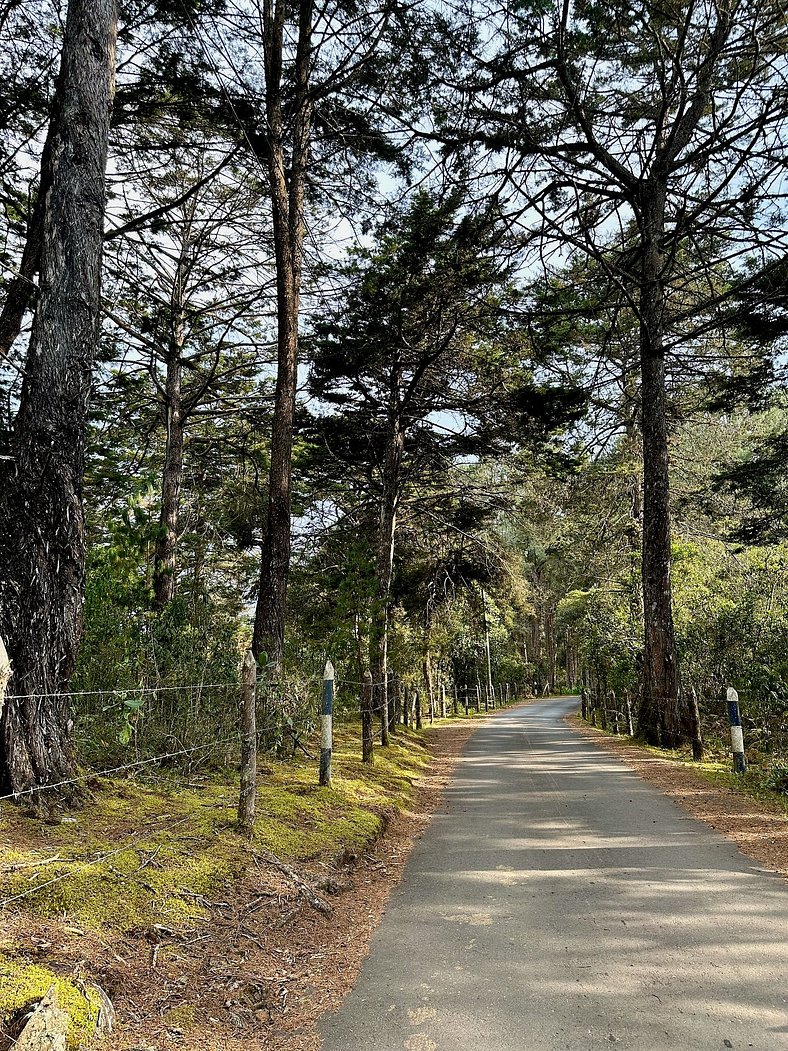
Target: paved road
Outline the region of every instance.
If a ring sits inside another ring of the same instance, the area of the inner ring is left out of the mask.
[[[412,853],[402,884],[395,890],[357,985],[337,1013],[323,1021],[324,1051],[545,1051],[619,1047],[653,1051],[788,1049],[788,884],[739,854],[730,842],[690,817],[610,756],[571,732],[561,718],[576,702],[561,699],[509,710],[488,721],[471,738],[440,811]]]

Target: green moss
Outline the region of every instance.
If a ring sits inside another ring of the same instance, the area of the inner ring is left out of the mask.
[[[198,1017],[194,1006],[187,1003],[183,1003],[177,1005],[166,1012],[164,1019],[166,1025],[170,1028],[178,1028],[186,1030],[193,1026]]]
[[[248,866],[248,843],[236,831],[237,785],[210,783],[199,789],[159,780],[155,784],[108,779],[64,823],[48,825],[12,807],[0,808],[7,847],[0,873],[0,903],[21,894],[14,905],[47,917],[65,918],[86,928],[143,929],[155,923],[178,927],[204,915],[203,897],[211,898],[219,887],[236,878]],[[376,747],[374,765],[366,766],[360,762],[360,724],[350,723],[337,727],[330,788],[318,787],[316,762],[303,758],[274,764],[259,780],[254,845],[294,861],[338,855],[346,847],[360,848],[376,839],[389,815],[408,806],[430,760],[424,732],[403,731],[393,736],[389,748]]]
[[[148,926],[152,923],[180,924],[205,912],[197,896],[207,894],[243,867],[242,843],[230,831],[232,811],[227,790],[186,791],[176,794],[128,784],[109,784],[67,823],[54,826],[42,825],[20,814],[15,815],[16,839],[28,837],[33,841],[27,854],[16,849],[13,860],[27,862],[29,867],[14,870],[12,863],[0,871],[0,899],[17,898],[18,904],[46,917],[63,916],[89,927],[112,927],[124,930]]]
[[[88,1043],[94,1033],[100,1007],[98,1000],[83,992],[73,983],[56,975],[40,965],[12,961],[0,955],[0,1016],[6,1021],[16,1012],[42,998],[53,984],[56,988],[59,1007],[68,1013],[70,1021],[67,1037],[67,1046],[72,1051]]]

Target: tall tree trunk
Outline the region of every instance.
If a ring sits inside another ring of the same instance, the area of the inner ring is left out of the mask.
[[[8,356],[15,341],[20,333],[25,314],[33,303],[36,290],[35,279],[40,267],[44,228],[45,205],[52,178],[53,151],[60,119],[64,69],[60,70],[57,81],[50,119],[41,157],[38,192],[28,221],[26,239],[18,273],[9,281],[0,317],[0,359]]]
[[[486,593],[482,587],[481,591],[483,620],[483,627],[485,643],[486,679],[487,681],[486,686],[488,697],[493,693],[493,685],[490,638],[489,623],[487,613]]]
[[[304,211],[306,170],[308,165],[312,118],[312,107],[309,86],[312,46],[313,0],[300,0],[298,7],[298,36],[295,63],[295,88],[289,103],[293,106],[292,143],[289,163],[286,154],[286,135],[283,122],[284,92],[282,80],[286,0],[265,0],[264,9],[267,151],[265,156],[271,189],[277,287],[278,361],[271,443],[268,503],[252,644],[256,658],[264,651],[280,672],[283,664],[287,589],[291,549],[292,448],[297,385],[298,329],[305,224]]]
[[[638,721],[639,733],[649,742],[669,747],[678,743],[681,737],[679,702],[679,673],[674,637],[671,576],[671,533],[669,499],[669,471],[664,334],[665,291],[662,280],[665,194],[664,187],[646,186],[641,230],[642,264],[640,295],[640,357],[644,476],[643,507],[642,572],[644,619],[644,647],[643,692]]]
[[[375,580],[369,646],[369,661],[374,687],[374,707],[377,712],[388,712],[388,644],[390,609],[390,598],[400,487],[400,478],[405,439],[400,409],[400,375],[398,369],[394,369],[390,378],[386,441],[384,455],[375,572]]]
[[[166,607],[175,597],[177,576],[177,543],[184,456],[185,428],[181,388],[182,368],[183,326],[180,322],[180,346],[177,345],[177,332],[167,363],[163,411],[165,430],[165,455],[162,473],[161,504],[159,521],[160,531],[155,544],[153,585],[155,607],[160,610]]]
[[[88,405],[100,324],[102,237],[105,203],[104,179],[115,64],[115,10],[113,0],[69,0],[60,73],[61,107],[53,137],[51,183],[45,196],[39,294],[18,415],[13,428],[11,464],[4,463],[0,487],[0,634],[6,642],[14,673],[2,718],[0,762],[3,786],[19,792],[67,779],[73,771],[68,702],[60,695],[67,690],[76,659],[81,632],[86,548],[82,499]]]
[[[155,546],[153,583],[155,608],[162,610],[174,599],[177,588],[177,550],[181,491],[183,474],[186,416],[182,388],[183,361],[186,336],[185,303],[186,274],[193,257],[191,250],[192,229],[191,222],[192,211],[182,229],[179,259],[173,282],[170,300],[170,322],[164,387],[161,392],[162,404],[162,421],[165,432],[165,451],[161,485],[160,529]]]
[[[630,496],[630,520],[627,532],[627,543],[630,564],[629,583],[629,593],[630,615],[633,625],[641,622],[643,610],[641,578],[639,563],[642,544],[642,526],[641,457],[640,400],[635,372],[629,367],[630,363],[625,359],[623,366],[622,384],[624,392],[625,453],[631,464],[628,481]]]

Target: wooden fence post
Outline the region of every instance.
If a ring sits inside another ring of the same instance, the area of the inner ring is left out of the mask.
[[[373,723],[374,719],[373,706],[373,682],[371,672],[367,667],[363,674],[361,701],[362,731],[362,763],[374,763],[374,742]]]
[[[11,664],[2,638],[0,636],[0,717],[2,716],[5,700],[7,685],[12,673]]]
[[[323,699],[321,721],[321,740],[319,782],[320,786],[331,786],[331,764],[333,741],[333,724],[334,681],[335,675],[333,666],[330,660],[325,664],[323,691]]]
[[[241,718],[241,751],[240,788],[238,808],[238,822],[241,829],[247,834],[251,834],[254,826],[256,798],[257,748],[256,711],[256,682],[257,664],[250,648],[245,655],[242,667],[241,698],[242,709]]]
[[[693,684],[690,688],[690,713],[692,733],[692,746],[693,760],[697,762],[702,761],[704,754],[704,747],[702,735],[699,706],[697,692]]]
[[[389,724],[390,732],[396,733],[401,716],[401,684],[398,676],[391,672],[390,683]]]

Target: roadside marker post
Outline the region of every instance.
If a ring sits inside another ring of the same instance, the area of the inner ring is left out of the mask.
[[[743,731],[741,722],[738,693],[735,689],[727,687],[727,702],[728,712],[731,729],[731,737],[733,756],[733,768],[736,773],[746,773],[747,765],[744,750]]]
[[[331,786],[331,764],[333,740],[333,712],[335,671],[330,659],[325,665],[323,691],[323,699],[321,723],[321,739],[319,785],[324,786]]]

